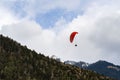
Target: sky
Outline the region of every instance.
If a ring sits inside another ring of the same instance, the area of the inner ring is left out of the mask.
[[[54,55],[59,58],[63,61],[67,60],[80,61],[84,61],[90,63],[97,62],[95,61],[101,60],[105,60],[109,62],[111,62],[117,65],[120,65],[120,30],[120,0],[0,0],[0,34],[3,34],[4,36],[8,36],[13,39],[22,44],[23,45],[25,45],[32,50],[35,50],[36,52],[41,53],[47,56],[51,56]],[[73,43],[70,43],[69,39],[70,35],[73,31],[77,31],[78,33],[75,37]],[[76,44],[79,46],[75,47],[75,45]]]

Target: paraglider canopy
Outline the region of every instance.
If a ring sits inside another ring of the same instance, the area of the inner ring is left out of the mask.
[[[72,43],[74,39],[76,34],[78,34],[78,32],[72,32],[70,36],[70,42]],[[77,44],[74,45],[77,46]]]

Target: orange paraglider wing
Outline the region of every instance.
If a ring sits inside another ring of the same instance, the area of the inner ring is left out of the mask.
[[[78,34],[78,32],[72,32],[70,36],[70,42],[72,43],[76,34]]]

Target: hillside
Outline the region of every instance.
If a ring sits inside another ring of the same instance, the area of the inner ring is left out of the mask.
[[[54,59],[47,57],[49,56],[44,56],[43,54],[39,53],[39,54],[37,53],[33,50],[28,49],[26,46],[23,46],[15,41],[7,37],[0,35],[0,80],[113,80],[113,79],[106,77],[102,75],[101,75],[89,70],[85,70],[81,68],[67,64],[62,63],[62,62],[57,61]]]
[[[103,74],[107,76],[109,76],[116,79],[116,80],[120,80],[120,66],[115,65],[111,63],[104,61],[100,61],[102,60],[99,61],[88,66],[87,69],[95,71],[101,74]]]

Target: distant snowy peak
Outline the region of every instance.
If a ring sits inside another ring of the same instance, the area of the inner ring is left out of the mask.
[[[77,62],[73,61],[68,61],[70,60],[66,61],[63,63],[67,64],[79,66],[79,67],[84,68],[88,67],[90,64],[82,61]]]
[[[117,66],[113,64],[106,61],[100,60],[94,63],[90,64],[83,61],[81,61],[77,62],[68,60],[63,63],[73,65],[80,67],[80,68],[84,68],[88,69],[92,67],[96,68],[99,67],[110,69],[117,70],[115,71],[120,71],[120,66]]]
[[[82,67],[87,67],[91,64],[81,61],[77,63],[81,64]]]
[[[70,61],[68,60],[63,63],[67,64],[74,65],[78,62],[72,61]]]
[[[82,68],[86,68],[91,64],[81,61],[77,62],[73,65],[75,65]]]

